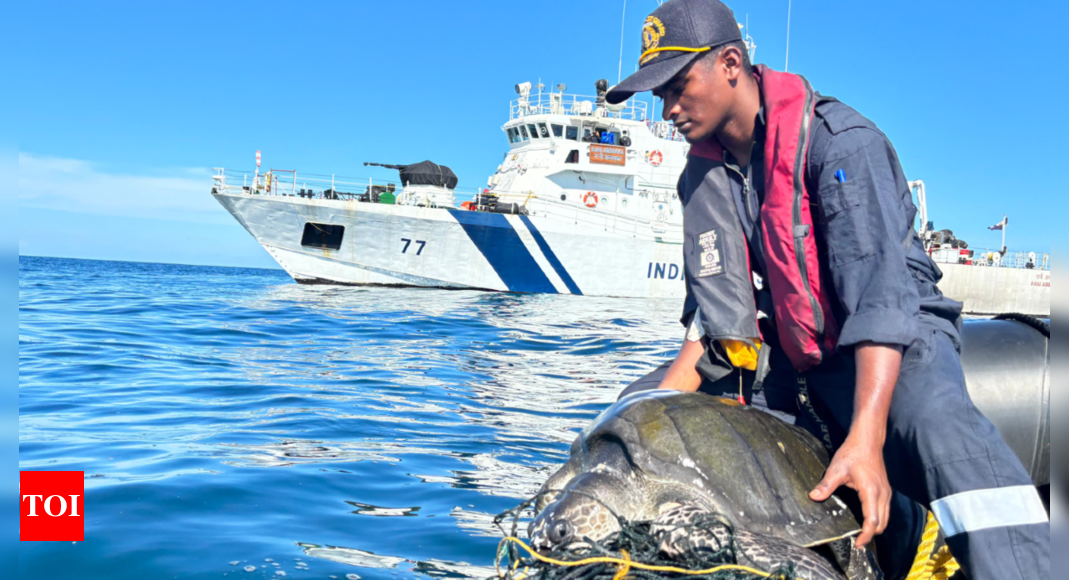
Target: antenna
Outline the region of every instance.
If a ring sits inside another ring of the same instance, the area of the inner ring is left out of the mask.
[[[618,78],[617,85],[622,81],[622,60],[623,54],[624,38],[626,15],[626,0],[623,0],[623,11],[621,27],[620,53],[618,71]]]
[[[788,0],[788,12],[787,27],[786,50],[786,54],[785,61],[784,72],[788,72],[789,58],[789,44],[790,24],[791,4],[791,0]]]
[[[755,57],[757,45],[749,33],[748,13],[745,18],[745,38],[744,43],[748,51],[751,64],[752,63],[756,63]]]

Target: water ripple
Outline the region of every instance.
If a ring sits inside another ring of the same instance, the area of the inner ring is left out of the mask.
[[[270,577],[391,579],[401,577],[483,578],[489,576],[498,535],[491,518],[533,492],[565,457],[575,433],[613,399],[620,388],[670,357],[678,346],[679,302],[467,292],[298,286],[277,271],[28,258],[19,258],[20,469],[85,471],[86,544],[34,543],[20,547],[20,577],[61,577],[139,579],[167,574],[184,578]]]

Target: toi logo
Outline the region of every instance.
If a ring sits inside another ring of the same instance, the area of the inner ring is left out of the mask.
[[[21,500],[20,523],[20,541],[84,541],[84,472],[71,472],[23,471],[20,475],[20,494]]]

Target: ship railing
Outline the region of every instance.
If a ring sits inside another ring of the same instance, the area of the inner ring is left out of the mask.
[[[630,99],[624,103],[622,107],[615,111],[604,105],[599,107],[595,96],[554,93],[533,94],[510,101],[509,119],[513,120],[532,115],[551,114],[640,121],[648,119],[648,104],[636,99]]]
[[[344,200],[368,201],[372,198],[387,193],[397,196],[404,190],[398,180],[389,180],[306,173],[299,173],[295,170],[273,169],[261,172],[231,170],[223,168],[215,168],[216,173],[213,177],[213,188],[220,193],[294,197],[307,199]],[[470,200],[477,196],[480,190],[468,188],[458,188],[452,191],[457,199]]]
[[[982,251],[974,251],[971,262],[973,266],[1018,269],[1031,269],[1039,271],[1050,271],[1050,253],[1043,253],[1023,251],[1008,252],[1004,255],[998,250],[986,249]]]
[[[647,121],[647,125],[650,131],[655,137],[671,141],[684,142],[685,140],[684,136],[675,129],[673,123],[669,121]]]

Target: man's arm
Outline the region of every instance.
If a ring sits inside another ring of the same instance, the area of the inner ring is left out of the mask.
[[[902,347],[865,342],[856,348],[857,372],[854,417],[849,435],[835,456],[822,481],[810,495],[812,500],[822,502],[828,500],[838,487],[846,486],[858,492],[863,507],[864,525],[855,545],[860,548],[871,542],[874,536],[883,533],[888,525],[892,492],[884,465],[883,450],[886,439],[888,415],[895,386],[898,379],[902,358]]]
[[[836,454],[823,481],[812,494],[813,500],[824,501],[842,484],[858,491],[866,522],[857,543],[860,547],[887,528],[891,495],[883,455],[890,406],[905,349],[918,337],[919,297],[903,245],[912,228],[913,211],[907,182],[892,146],[872,124],[859,115],[838,105],[837,117],[816,132],[811,159],[817,159],[819,217],[828,250],[827,261],[844,318],[839,341],[840,348],[854,348],[857,367],[854,419],[846,441]]]
[[[685,338],[682,346],[676,358],[658,388],[690,392],[697,391],[701,383],[701,377],[697,371],[696,366],[699,360],[704,353],[704,346],[700,340],[693,341]]]
[[[686,284],[686,292],[682,317],[680,321],[685,329],[683,344],[676,358],[658,388],[690,392],[698,391],[702,379],[696,369],[697,364],[704,352],[704,346],[701,341],[703,333],[701,329],[700,308],[691,290],[689,278]],[[680,182],[685,179],[686,171],[680,178]],[[682,196],[683,187],[679,187]]]

